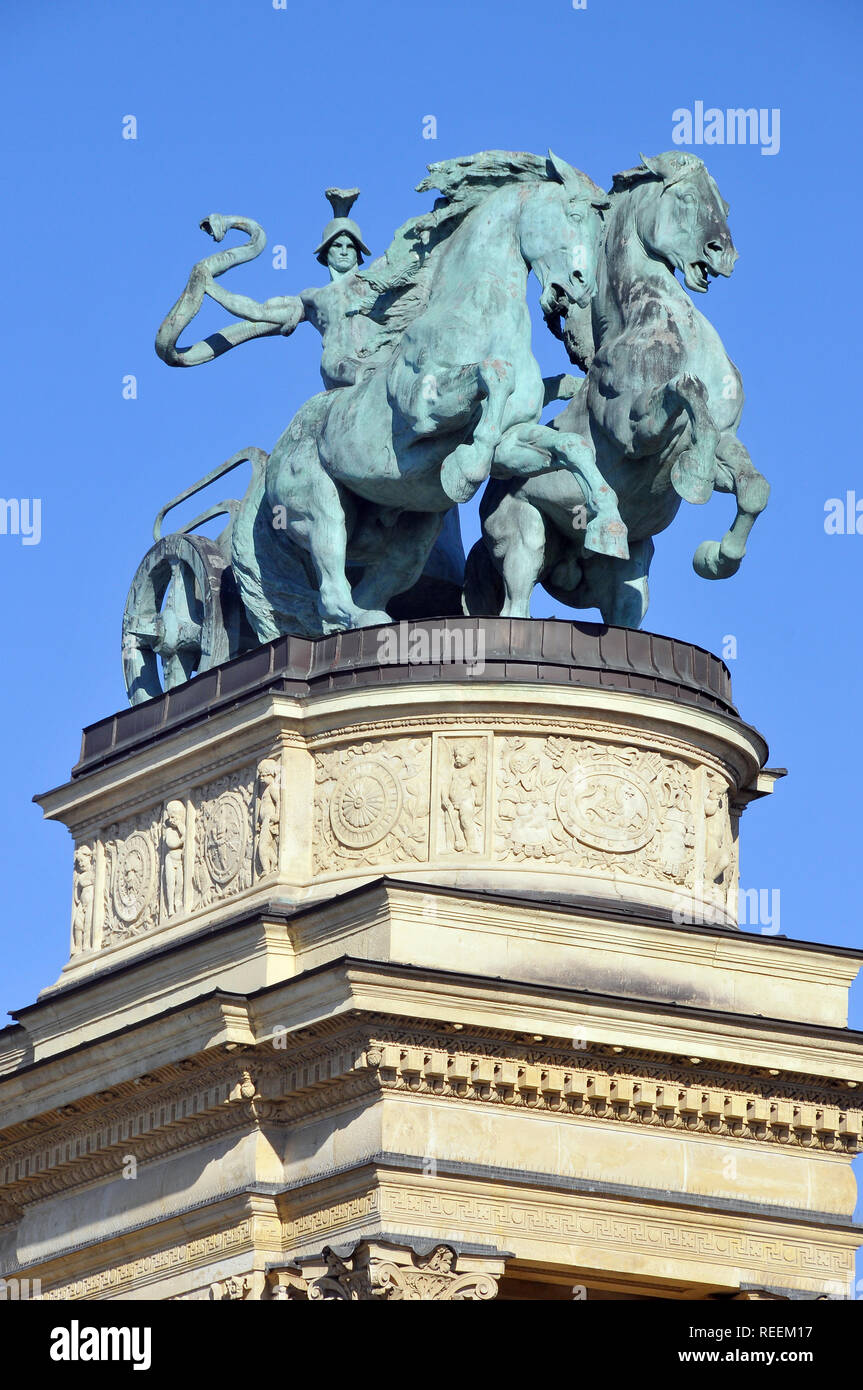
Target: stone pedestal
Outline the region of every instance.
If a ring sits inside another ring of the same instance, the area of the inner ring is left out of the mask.
[[[863,1039],[847,1030],[847,997],[861,954],[736,928],[738,827],[741,810],[773,787],[763,740],[734,710],[727,669],[708,652],[649,634],[560,622],[456,619],[310,641],[286,638],[87,729],[71,782],[39,798],[47,816],[66,823],[75,841],[71,956],[60,977],[0,1035],[0,1274],[41,1280],[44,1298],[378,1299],[819,1297],[847,1295],[857,1241],[851,1161],[860,1143]]]

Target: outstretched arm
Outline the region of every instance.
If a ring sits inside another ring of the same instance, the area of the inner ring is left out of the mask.
[[[211,361],[238,344],[259,337],[291,333],[304,316],[302,300],[295,297],[280,297],[261,304],[247,296],[234,295],[216,285],[216,278],[233,266],[258,257],[266,244],[266,236],[259,224],[250,219],[214,214],[202,221],[201,227],[217,241],[221,241],[230,228],[241,230],[249,236],[249,242],[205,258],[194,266],[185,289],[160,326],[156,338],[156,352],[168,365],[188,367]],[[178,338],[200,309],[206,294],[245,322],[232,324],[185,349],[178,346]]]
[[[204,290],[207,295],[237,317],[251,322],[277,325],[279,333],[288,336],[306,316],[302,299],[297,296],[281,296],[258,302],[248,296],[236,294],[211,281]]]

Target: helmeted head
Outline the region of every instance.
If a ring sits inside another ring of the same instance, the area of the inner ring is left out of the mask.
[[[320,263],[328,266],[333,274],[342,275],[348,273],[363,263],[363,256],[372,254],[364,242],[358,224],[348,215],[359,194],[360,189],[327,188],[326,195],[333,211],[333,217],[324,229],[321,241],[314,253]]]
[[[634,169],[616,175],[613,184],[614,194],[637,189],[638,201],[635,221],[639,237],[649,253],[664,261],[672,271],[680,270],[689,289],[698,292],[707,291],[710,276],[730,276],[738,257],[727,222],[729,208],[701,159],[688,152],[670,151],[651,158],[642,155],[642,164]]]
[[[573,302],[585,308],[596,291],[597,264],[603,237],[603,210],[609,206],[607,195],[585,175],[549,151],[546,166],[548,182],[537,195],[535,186],[525,186],[525,207],[519,223],[520,250],[541,284],[540,306],[550,327],[560,335],[555,323]]]

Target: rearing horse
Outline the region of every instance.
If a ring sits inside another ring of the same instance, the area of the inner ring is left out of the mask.
[[[525,285],[531,268],[540,280],[542,308],[549,322],[575,302],[586,306],[593,294],[606,196],[589,178],[556,157],[489,152],[436,165],[421,187],[443,192],[433,212],[400,230],[388,254],[399,274],[370,280],[370,302],[360,310],[381,322],[384,332],[355,384],[319,394],[303,405],[274,447],[263,482],[246,495],[233,532],[233,564],[245,605],[261,641],[292,631],[326,632],[387,622],[386,603],[418,580],[448,510],[472,496],[490,475],[524,478],[556,467],[572,478],[592,516],[583,537],[586,549],[608,556],[626,556],[625,532],[612,489],[597,470],[591,445],[576,433],[561,433],[539,424],[544,399],[541,371],[533,355]],[[346,571],[350,566],[364,571],[353,586]]]
[[[605,240],[590,320],[570,308],[563,336],[571,358],[587,371],[584,380],[565,378],[575,389],[569,405],[553,422],[553,429],[592,437],[599,471],[615,490],[628,533],[630,554],[626,561],[588,553],[582,529],[585,497],[576,477],[561,472],[530,479],[490,483],[482,500],[483,537],[467,557],[466,611],[529,617],[530,593],[538,581],[559,601],[575,607],[597,606],[608,624],[639,627],[648,607],[648,572],[654,549],[652,537],[671,524],[682,499],[703,504],[714,490],[736,494],[737,516],[722,540],[701,543],[692,561],[698,575],[708,579],[725,578],[738,570],[752,525],[767,503],[769,488],[736,435],[743,405],[742,380],[711,323],[698,311],[673,273],[679,269],[689,290],[706,292],[710,275],[730,276],[737,256],[727,224],[728,208],[701,160],[689,153],[669,152],[615,177]]]

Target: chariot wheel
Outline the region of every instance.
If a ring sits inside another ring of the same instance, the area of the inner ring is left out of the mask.
[[[204,536],[179,532],[162,537],[144,556],[133,578],[124,610],[122,651],[125,681],[130,703],[134,705],[156,696],[245,651],[245,616],[227,556],[217,543]]]

